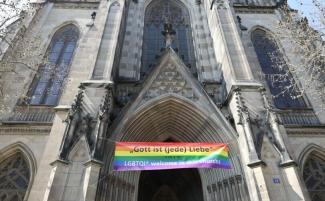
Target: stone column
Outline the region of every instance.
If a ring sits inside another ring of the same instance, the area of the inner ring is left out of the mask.
[[[94,144],[95,144],[94,148],[92,151],[92,157],[98,160],[103,160],[103,151],[105,142],[105,138],[107,133],[107,129],[111,123],[110,116],[113,109],[113,96],[112,87],[113,83],[108,83],[110,84],[105,85],[105,89],[106,89],[103,100],[99,107],[99,111],[97,121],[96,127],[94,131],[95,140]]]
[[[218,48],[222,54],[223,58],[216,58],[222,62],[222,67],[224,74],[225,80],[227,80],[227,87],[229,90],[231,86],[229,86],[232,82],[239,83],[243,81],[248,81],[252,82],[254,78],[243,47],[237,25],[235,20],[235,16],[230,5],[229,1],[208,0],[204,2],[208,18],[209,25],[214,43],[215,49]]]
[[[65,186],[61,184],[67,183],[66,182],[66,180],[68,176],[69,167],[69,163],[68,161],[60,160],[56,160],[51,164],[52,168],[47,187],[45,193],[43,201],[57,200],[61,200],[62,198]]]
[[[35,176],[33,185],[29,196],[27,201],[47,201],[48,199],[49,191],[52,185],[54,181],[54,175],[58,172],[63,172],[63,164],[58,163],[54,163],[53,167],[53,161],[57,160],[59,153],[61,143],[65,132],[66,126],[64,122],[66,118],[68,111],[69,107],[62,106],[56,108],[56,112],[52,127],[42,158],[38,167],[37,173]],[[62,171],[58,171],[61,169]]]
[[[260,89],[266,111],[266,113],[270,129],[274,139],[273,142],[274,146],[279,152],[281,156],[281,160],[279,166],[281,170],[280,170],[282,174],[285,179],[284,180],[285,192],[287,192],[287,199],[292,200],[306,200],[310,201],[308,194],[305,189],[302,188],[302,182],[303,182],[297,169],[296,163],[292,160],[288,152],[285,144],[283,138],[282,134],[279,127],[279,122],[278,118],[276,114],[272,109],[267,99],[264,88]]]
[[[67,123],[67,127],[65,131],[63,140],[60,149],[59,158],[65,160],[67,156],[68,152],[71,147],[69,147],[71,142],[73,139],[77,124],[82,116],[80,115],[82,108],[81,110],[83,100],[84,92],[84,87],[80,86],[80,89],[74,101],[74,102],[69,110],[67,117],[65,121],[63,121]]]
[[[120,29],[123,29],[122,24],[123,16],[125,8],[125,1],[101,1],[101,10],[99,10],[99,17],[97,21],[94,26],[101,31],[97,33],[100,40],[98,46],[99,44],[96,54],[92,68],[92,74],[88,79],[105,80],[111,80],[112,73],[115,57],[117,54],[119,57],[120,45],[122,36],[120,33]]]
[[[84,164],[85,166],[85,172],[83,186],[83,200],[86,201],[95,201],[97,188],[100,178],[99,179],[100,172],[101,166],[102,168],[102,163],[99,161],[94,160],[90,160]]]
[[[232,95],[229,107],[233,115],[237,131],[239,135],[238,142],[239,146],[239,150],[241,154],[241,159],[248,189],[250,198],[250,200],[263,201],[271,201],[268,193],[266,184],[265,179],[263,173],[264,162],[259,159],[255,146],[254,140],[254,136],[252,131],[251,126],[248,110],[242,100],[240,89],[234,89]]]
[[[238,112],[239,118],[239,122],[236,124],[242,125],[242,127],[244,131],[246,141],[249,155],[248,154],[249,164],[251,164],[260,163],[261,161],[258,156],[256,150],[254,142],[254,135],[251,128],[249,114],[247,108],[243,103],[242,100],[240,93],[240,89],[235,89],[235,97],[237,105]]]
[[[297,167],[294,163],[292,163],[285,166],[283,165],[281,166],[282,172],[284,178],[285,190],[287,193],[288,197],[287,199],[291,201],[310,201],[310,199],[309,194],[307,190],[302,187],[305,186],[301,183],[303,182],[299,176],[299,173]]]
[[[29,201],[43,201],[54,200],[52,194],[56,197],[59,193],[58,192],[61,187],[53,186],[53,183],[59,185],[59,181],[65,181],[65,176],[62,176],[63,172],[66,171],[66,167],[63,166],[63,164],[67,165],[69,162],[65,162],[68,152],[71,147],[69,147],[70,142],[73,138],[74,133],[76,124],[80,117],[81,107],[83,95],[83,87],[78,93],[73,104],[69,107],[70,106],[59,106],[55,108],[56,112],[51,131],[43,156],[40,163],[38,171],[35,178],[33,187],[29,196]]]

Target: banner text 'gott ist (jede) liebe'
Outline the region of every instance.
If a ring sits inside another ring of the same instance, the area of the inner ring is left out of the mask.
[[[155,170],[168,169],[191,168],[216,168],[231,169],[228,155],[228,145],[221,143],[163,143],[141,142],[117,142],[115,147],[114,170],[119,171],[142,170]]]

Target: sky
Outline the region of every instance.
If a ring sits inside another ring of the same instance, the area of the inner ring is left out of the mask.
[[[310,24],[312,26],[318,30],[321,30],[324,34],[325,32],[325,23],[320,23],[319,19],[325,20],[324,17],[320,17],[320,12],[316,8],[312,2],[314,0],[288,0],[288,2],[291,7],[292,8],[298,10],[300,14],[307,17]],[[325,9],[325,0],[318,0],[322,5]]]

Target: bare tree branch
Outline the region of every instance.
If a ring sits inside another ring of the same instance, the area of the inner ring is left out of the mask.
[[[278,26],[277,31],[278,37],[290,43],[292,47],[292,52],[295,58],[291,60],[285,61],[278,59],[277,53],[270,55],[276,64],[276,68],[287,72],[277,75],[273,75],[272,81],[276,84],[282,87],[282,91],[276,96],[280,96],[284,94],[290,94],[292,99],[297,99],[302,97],[306,93],[307,93],[319,101],[321,108],[325,108],[325,44],[324,40],[325,24],[325,5],[318,0],[313,0],[312,3],[317,11],[317,18],[313,20],[313,25],[317,24],[317,30],[311,26],[306,18],[300,16],[286,5],[281,8],[280,11],[282,18]]]

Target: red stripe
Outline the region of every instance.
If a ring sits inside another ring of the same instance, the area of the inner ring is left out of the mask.
[[[184,146],[191,146],[196,147],[194,146],[209,147],[227,147],[227,145],[223,143],[188,143],[174,142],[170,143],[162,142],[116,142],[116,148],[120,149],[124,149],[129,150],[128,146],[129,147],[140,146],[162,146],[166,147],[173,146],[171,147]]]

